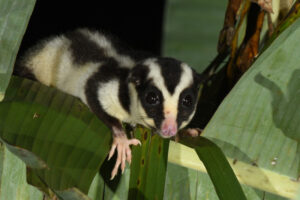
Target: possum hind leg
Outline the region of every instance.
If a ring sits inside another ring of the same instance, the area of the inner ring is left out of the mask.
[[[123,173],[125,169],[126,161],[130,164],[131,162],[131,152],[130,145],[141,145],[140,141],[137,139],[128,139],[124,130],[113,127],[112,129],[113,133],[113,143],[110,151],[109,154],[108,160],[112,157],[115,152],[116,148],[118,153],[116,162],[111,174],[111,180],[114,178],[117,173],[120,166],[121,164],[121,168],[122,172]]]

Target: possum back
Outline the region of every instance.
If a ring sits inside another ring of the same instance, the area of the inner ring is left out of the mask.
[[[112,58],[118,62],[120,66],[127,68],[132,68],[136,62],[127,55],[121,55],[111,42],[108,37],[98,32],[93,32],[86,29],[79,29],[60,36],[50,38],[35,46],[26,53],[17,65],[23,67],[16,67],[16,71],[18,74],[32,78],[36,78],[40,82],[49,86],[53,86],[65,92],[82,99],[86,104],[86,98],[84,92],[87,79],[93,74],[96,73],[103,63]]]

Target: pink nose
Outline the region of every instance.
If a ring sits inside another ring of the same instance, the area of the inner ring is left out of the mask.
[[[177,131],[177,123],[174,119],[170,118],[168,118],[164,120],[161,127],[161,133],[163,137],[171,137],[176,135]]]

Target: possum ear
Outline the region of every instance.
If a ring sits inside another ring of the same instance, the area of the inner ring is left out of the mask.
[[[136,86],[139,86],[141,83],[141,81],[139,77],[137,76],[136,75],[136,74],[131,72],[128,78],[128,82],[132,83]]]
[[[148,67],[143,65],[136,65],[131,71],[128,78],[128,82],[130,82],[134,84],[135,86],[139,86],[146,80],[148,72]]]

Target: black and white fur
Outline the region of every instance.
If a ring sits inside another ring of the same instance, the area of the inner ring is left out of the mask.
[[[122,127],[121,121],[134,125],[139,124],[154,129],[164,138],[172,137],[182,128],[188,124],[194,115],[198,98],[198,92],[200,80],[199,75],[186,64],[172,58],[152,57],[126,48],[113,38],[102,33],[85,29],[78,30],[56,37],[44,41],[27,52],[20,61],[19,65],[24,67],[25,71],[30,72],[37,80],[46,85],[55,87],[67,93],[80,98],[112,131],[114,140],[109,155],[109,159],[114,153],[116,148],[118,153],[116,164],[112,172],[112,178],[116,175],[119,167],[124,171],[125,167],[125,160],[131,163],[131,151],[129,145],[136,145],[141,143],[136,139],[128,139]]]

